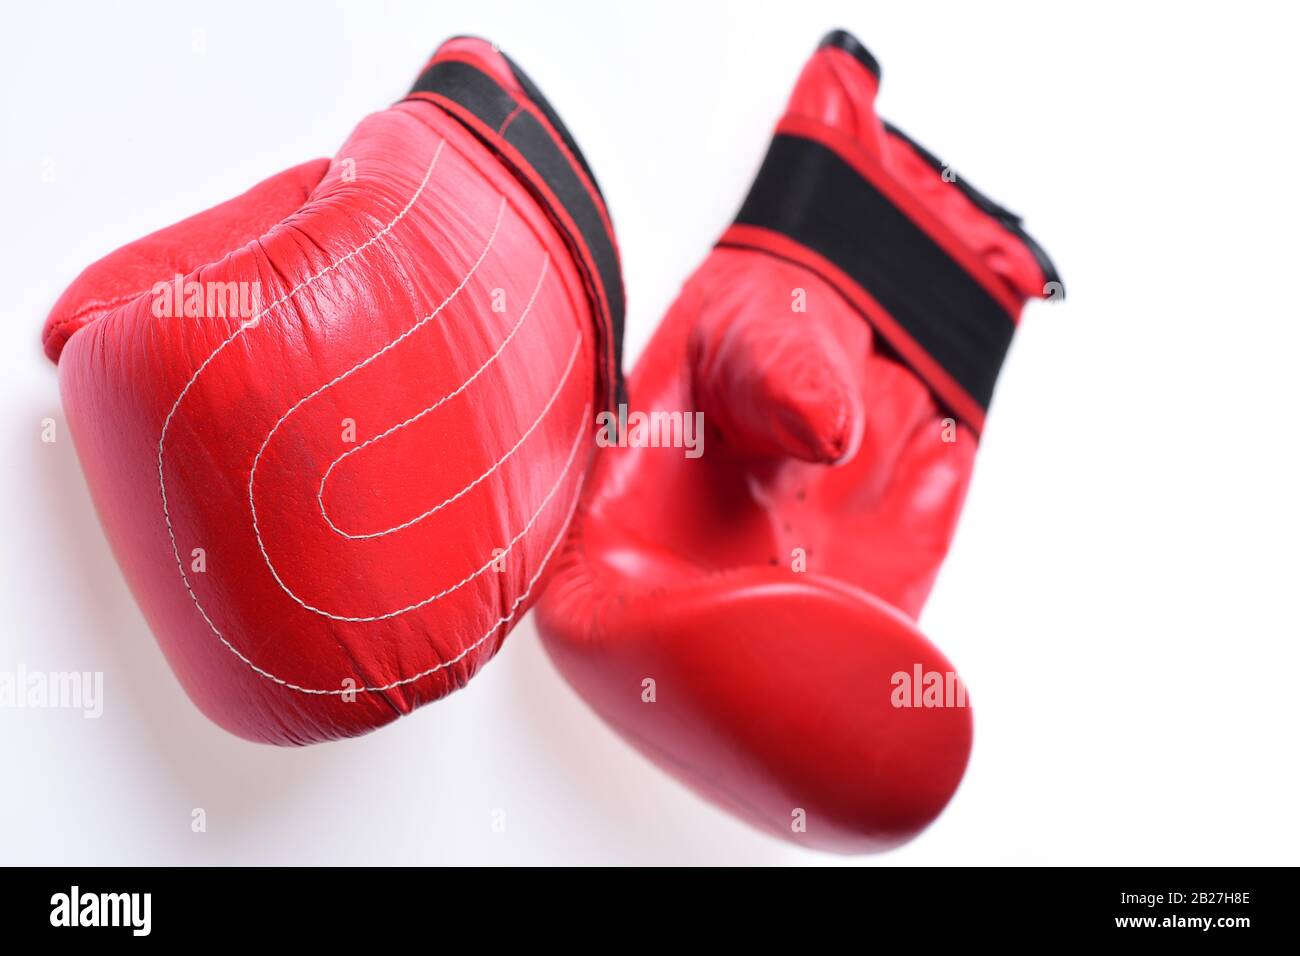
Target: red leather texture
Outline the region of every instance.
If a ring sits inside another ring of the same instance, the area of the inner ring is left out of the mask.
[[[572,513],[590,454],[591,419],[600,389],[592,299],[571,243],[494,147],[435,103],[414,97],[363,119],[333,160],[316,160],[274,176],[242,196],[122,248],[89,267],[60,299],[46,325],[45,349],[57,363],[67,417],[97,510],[128,580],[177,676],[201,709],[224,728],[254,741],[301,744],[364,733],[466,684],[538,595]],[[252,314],[158,315],[160,299],[192,282],[208,293],[221,282],[254,289]],[[526,97],[508,63],[483,41],[458,38],[436,56],[470,57],[513,96]]]
[[[962,779],[973,735],[968,706],[898,706],[902,675],[950,675],[954,668],[914,625],[950,543],[975,460],[976,434],[953,420],[916,373],[881,346],[873,326],[833,286],[799,263],[746,248],[718,247],[686,283],[628,381],[633,410],[704,414],[705,452],[692,458],[676,447],[610,447],[600,451],[556,575],[538,609],[546,649],[561,672],[598,713],[661,767],[750,822],[810,847],[847,853],[885,849],[912,837],[940,813]],[[917,215],[940,231],[1018,313],[1027,295],[1042,293],[1043,275],[1029,251],[883,127],[873,110],[878,78],[855,56],[829,46],[816,52],[803,72],[779,130],[798,123],[883,169]]]

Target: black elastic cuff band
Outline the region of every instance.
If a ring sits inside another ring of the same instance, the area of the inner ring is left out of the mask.
[[[944,374],[930,374],[916,362],[909,362],[945,404],[954,408],[952,383],[985,411],[1015,328],[1014,318],[989,292],[890,199],[830,147],[800,136],[777,134],[735,223],[778,233],[819,256],[855,285],[886,312],[872,325],[905,359],[919,348]],[[850,301],[863,301],[861,294],[849,294]]]
[[[626,400],[622,372],[625,302],[618,250],[597,204],[604,200],[583,155],[558,116],[533,83],[509,58],[504,58],[529,99],[560,138],[559,142],[531,112],[520,109],[516,98],[485,73],[466,62],[455,60],[435,61],[418,77],[410,92],[442,96],[466,110],[519,153],[550,190],[576,228],[595,270],[588,269],[581,253],[575,257],[588,284],[603,293],[608,315],[599,294],[590,295],[593,311],[602,327],[606,364],[604,388],[610,408]],[[561,142],[591,184],[590,190],[561,147]],[[575,239],[559,221],[555,223],[572,245]],[[550,211],[548,201],[530,188],[540,203]],[[520,177],[525,186],[530,186],[527,177]]]

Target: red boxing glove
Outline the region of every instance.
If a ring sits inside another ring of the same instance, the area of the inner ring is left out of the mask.
[[[554,663],[594,709],[658,764],[741,817],[813,847],[848,852],[879,850],[909,839],[940,813],[962,778],[971,742],[971,717],[952,667],[913,624],[953,535],[993,383],[1024,303],[1059,280],[1013,216],[972,190],[874,113],[878,66],[854,38],[836,31],[807,63],[765,161],[735,224],[683,289],[628,381],[634,410],[619,446],[600,452],[557,572],[539,608],[540,631]],[[705,448],[664,449],[679,437],[705,441]]]
[[[131,586],[175,672],[201,710],[230,731],[255,741],[300,744],[364,733],[466,684],[537,596],[572,513],[587,468],[593,412],[617,401],[623,297],[616,246],[602,197],[572,139],[538,91],[514,64],[480,40],[459,37],[440,47],[405,100],[362,121],[334,160],[317,160],[280,173],[233,200],[132,243],[90,266],[59,299],[45,328],[45,350],[57,362],[67,417],[99,514]]]

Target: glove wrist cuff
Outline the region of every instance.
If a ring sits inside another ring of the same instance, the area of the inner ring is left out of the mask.
[[[1014,333],[1021,309],[1028,295],[1050,295],[1060,280],[1047,256],[1020,227],[1018,218],[965,184],[949,180],[941,163],[925,172],[927,190],[944,194],[944,205],[932,195],[923,200],[850,137],[806,117],[789,115],[779,125],[763,165],[733,225],[725,232],[718,245],[756,249],[801,264],[832,284],[933,391],[939,402],[978,433],[981,429],[996,379]],[[998,273],[935,210],[952,210],[955,197],[961,216],[994,222],[1026,265],[1020,272],[1039,273],[1014,284]],[[885,131],[927,165],[939,162],[890,126]]]

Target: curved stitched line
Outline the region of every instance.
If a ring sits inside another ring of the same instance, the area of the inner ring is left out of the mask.
[[[337,615],[309,604],[285,585],[273,566],[257,528],[254,514],[254,528],[264,558],[276,581],[289,597],[305,609],[332,620],[350,623],[367,623],[390,619],[428,605],[452,593],[474,580],[511,552],[515,544],[529,532],[559,487],[558,481],[543,499],[525,525],[507,544],[501,552],[489,558],[483,565],[457,582],[422,600],[382,614],[367,616],[353,616]],[[575,441],[564,470],[566,474],[575,456],[579,443]],[[581,334],[579,333],[573,353],[575,357],[581,344]],[[578,435],[579,440],[584,432],[580,429]],[[250,507],[252,502],[250,483]]]
[[[579,482],[559,531],[547,549],[537,570],[529,580],[524,590],[511,605],[509,612],[502,616],[482,635],[453,657],[418,673],[383,685],[356,688],[330,689],[310,688],[286,681],[260,668],[232,646],[231,651],[258,674],[286,688],[308,695],[339,695],[362,692],[380,693],[418,681],[459,662],[479,647],[500,628],[511,621],[545,571],[556,549],[566,537],[569,524],[577,507],[583,484]],[[589,403],[584,409],[575,450],[586,431],[585,424],[591,411]],[[555,486],[559,486],[572,463],[572,455]]]
[[[564,371],[551,395],[535,420],[511,447],[483,472],[453,495],[419,515],[405,522],[379,532],[352,535],[340,531],[331,522],[330,526],[347,538],[356,540],[377,538],[413,526],[458,500],[488,478],[511,457],[536,430],[554,405],[570,376],[580,349],[581,340],[579,336],[572,350]]]
[[[503,352],[520,328],[533,307],[548,270],[550,258],[548,253],[544,259],[542,269],[531,297],[518,319],[494,352],[458,387],[411,417],[387,429],[337,457],[328,467],[322,476],[317,495],[317,501],[323,519],[330,528],[342,537],[354,540],[374,538],[403,529],[431,515],[464,493],[486,475],[482,476],[456,496],[448,499],[414,519],[380,532],[365,534],[351,534],[337,527],[327,513],[323,500],[326,485],[335,468],[345,459],[360,452],[369,446],[416,422],[467,389]]]
[[[256,325],[261,318],[299,292],[387,235],[410,210],[426,187],[446,143],[445,139],[440,141],[419,185],[407,203],[388,224],[368,240],[293,287],[247,321],[240,324],[197,368],[181,391],[164,420],[158,445],[157,465],[162,512],[179,573],[189,595],[205,622],[227,649],[251,665],[222,634],[212,621],[194,592],[184,568],[171,519],[167,497],[164,467],[164,453],[165,441],[173,419],[182,402],[200,376],[221,351],[234,341],[247,329]]]

